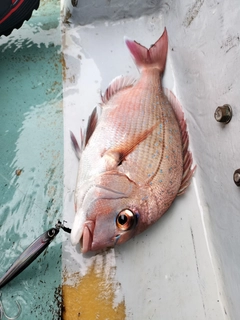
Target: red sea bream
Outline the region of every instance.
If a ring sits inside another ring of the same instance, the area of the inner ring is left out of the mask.
[[[126,40],[126,44],[141,74],[140,78],[136,81],[128,77],[118,77],[112,81],[106,91],[102,96],[101,114],[98,120],[96,108],[89,119],[88,127],[85,133],[81,135],[81,145],[77,144],[77,140],[72,133],[72,141],[79,158],[79,166],[77,182],[75,193],[75,218],[72,229],[71,238],[73,244],[81,243],[83,253],[88,251],[102,249],[122,243],[142,232],[159,219],[168,209],[176,197],[184,192],[190,183],[194,170],[192,166],[192,156],[188,149],[189,139],[181,106],[173,94],[168,90],[162,88],[161,77],[165,68],[168,46],[168,39],[166,28],[159,40],[149,49],[134,41]]]

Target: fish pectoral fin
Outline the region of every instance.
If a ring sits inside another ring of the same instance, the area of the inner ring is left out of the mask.
[[[110,171],[116,169],[116,168],[119,164],[120,159],[121,155],[118,151],[119,150],[109,149],[104,153],[103,157],[105,164],[105,169],[106,171]]]
[[[136,81],[136,79],[132,77],[126,76],[119,76],[114,79],[111,82],[106,90],[104,94],[101,94],[102,103],[105,104],[110,100],[112,96],[113,96],[118,92],[124,89],[132,87]]]
[[[182,139],[183,153],[183,175],[181,185],[180,187],[177,196],[182,195],[190,184],[191,179],[195,171],[196,167],[195,165],[192,169],[192,165],[193,161],[191,152],[189,150],[189,136],[188,134],[186,120],[184,119],[184,115],[181,104],[180,103],[175,96],[169,89],[163,88],[164,93],[173,108],[174,111],[180,127]]]
[[[127,139],[118,144],[114,147],[109,149],[102,155],[105,159],[106,169],[108,171],[113,170],[117,168],[117,166],[121,165],[123,161],[125,161],[127,156],[142,142],[148,137],[159,124],[159,122],[155,123],[151,128],[147,129],[140,133],[134,134],[127,137]]]

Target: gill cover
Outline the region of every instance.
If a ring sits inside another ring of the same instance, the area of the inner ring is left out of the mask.
[[[83,244],[86,239],[80,239],[86,234],[89,240],[100,242],[99,241],[98,237],[102,238],[103,233],[98,228],[100,221],[105,221],[105,225],[110,223],[115,228],[116,211],[118,206],[115,201],[123,204],[134,194],[136,187],[135,183],[132,181],[125,175],[116,171],[112,171],[103,173],[87,183],[88,187],[84,186],[84,194],[80,197],[81,201],[80,203],[76,202],[76,212],[71,234],[71,241],[73,245],[77,244],[80,240]],[[90,228],[84,232],[84,228],[89,224],[89,220],[93,222]],[[121,212],[126,207],[120,207],[116,214]],[[103,224],[100,229],[105,229]]]

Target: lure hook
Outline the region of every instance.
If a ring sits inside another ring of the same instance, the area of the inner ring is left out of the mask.
[[[18,318],[19,318],[20,314],[21,314],[22,310],[20,303],[16,300],[15,302],[18,308],[18,312],[14,317],[10,317],[7,315],[3,305],[2,298],[2,294],[0,291],[0,320],[3,320],[3,316],[4,317],[9,320],[14,320]]]

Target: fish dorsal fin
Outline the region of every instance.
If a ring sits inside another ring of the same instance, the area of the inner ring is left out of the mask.
[[[88,120],[87,129],[85,130],[80,129],[80,137],[81,141],[80,146],[74,134],[70,131],[71,139],[74,150],[77,157],[80,161],[81,154],[83,150],[87,144],[96,127],[98,120],[97,112],[97,108],[95,107],[90,116]]]
[[[136,79],[132,77],[128,76],[119,76],[114,79],[111,82],[106,90],[104,94],[101,94],[102,103],[105,104],[110,100],[112,96],[113,96],[118,92],[122,90],[133,86],[136,81]]]
[[[189,185],[190,185],[191,179],[196,169],[196,166],[192,167],[193,160],[191,152],[189,150],[189,136],[188,134],[186,121],[184,118],[184,114],[180,103],[175,96],[169,89],[163,88],[164,93],[168,99],[174,111],[178,121],[181,132],[182,137],[183,153],[183,175],[181,185],[178,192],[178,196],[183,194]]]

